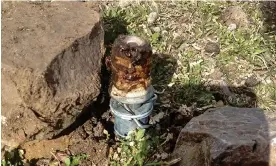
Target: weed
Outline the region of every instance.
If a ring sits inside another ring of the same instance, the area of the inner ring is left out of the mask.
[[[86,159],[88,156],[85,154],[78,154],[80,155],[75,155],[67,157],[64,161],[65,165],[68,166],[78,166],[80,163],[80,161]]]
[[[134,131],[129,133],[127,137],[124,139],[120,140],[120,144],[116,151],[113,155],[111,159],[111,165],[114,166],[124,165],[125,166],[141,166],[145,165],[150,154],[152,154],[152,153],[158,142],[155,137],[150,137],[146,134],[144,129],[139,129],[141,130]]]
[[[24,159],[23,154],[24,154],[23,150],[19,149],[14,149],[10,151],[6,151],[4,155],[4,158],[1,162],[1,166],[23,166],[24,164]]]

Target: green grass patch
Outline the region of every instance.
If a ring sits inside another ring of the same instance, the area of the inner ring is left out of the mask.
[[[147,134],[146,134],[144,128],[133,132],[130,132],[126,138],[120,140],[120,145],[112,156],[111,158],[111,162],[110,162],[112,166],[122,166],[120,165],[127,166],[142,166],[146,165],[150,163],[148,160],[151,155],[152,155],[154,151],[154,147],[158,146],[158,141],[157,137],[151,136]]]

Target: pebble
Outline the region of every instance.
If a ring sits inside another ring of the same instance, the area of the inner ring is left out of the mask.
[[[156,12],[151,12],[148,16],[147,22],[149,23],[147,24],[151,24],[155,22],[158,17],[158,13]]]
[[[155,27],[154,26],[153,31],[159,33],[161,31],[160,27]]]
[[[164,36],[168,34],[168,31],[164,30],[160,33]]]
[[[223,107],[224,106],[224,102],[221,100],[220,100],[216,102],[215,106],[218,107]]]
[[[236,29],[237,27],[237,25],[233,23],[228,26],[228,31],[232,31]]]
[[[133,141],[129,143],[130,146],[134,146],[135,143]]]
[[[248,77],[245,81],[245,85],[248,87],[253,87],[259,84],[260,82],[254,75],[250,77]]]
[[[134,2],[127,0],[119,0],[119,3],[118,3],[120,7],[126,7],[132,5],[130,4]]]
[[[116,160],[117,160],[119,156],[118,153],[115,152],[113,156],[113,159]]]
[[[152,124],[156,124],[157,122],[161,122],[160,121],[164,116],[165,115],[164,112],[159,112],[159,113],[152,117],[151,116],[150,123]]]
[[[205,47],[204,49],[207,53],[211,53],[218,54],[220,53],[220,47],[218,43],[210,42],[208,42]]]
[[[167,159],[169,155],[167,153],[163,152],[162,154],[161,152],[161,159],[163,160]]]

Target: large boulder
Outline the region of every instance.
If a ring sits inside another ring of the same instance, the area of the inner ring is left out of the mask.
[[[101,62],[104,50],[103,41],[104,33],[101,22],[99,13],[93,10],[93,3],[85,2],[2,2],[2,95],[2,144],[12,146],[16,146],[27,138],[34,137],[42,138],[45,134],[53,131],[57,132],[69,126],[85,106],[91,103],[99,95],[101,86],[100,82]]]
[[[174,157],[181,157],[182,159],[179,165],[184,166],[221,166],[219,165],[228,166],[269,166],[276,166],[276,113],[268,113],[256,108],[245,108],[224,107],[210,110],[199,116],[192,119],[183,129],[179,135],[175,149],[172,155]]]

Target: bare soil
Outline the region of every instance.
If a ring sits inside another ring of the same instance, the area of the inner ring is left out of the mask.
[[[87,120],[86,123],[79,127],[68,135],[62,136],[58,138],[49,140],[35,141],[31,141],[24,144],[19,148],[24,150],[24,156],[27,162],[32,164],[30,165],[40,165],[38,166],[46,165],[50,165],[51,163],[58,162],[63,163],[65,158],[69,158],[70,156],[74,156],[84,154],[82,155],[87,155],[87,158],[80,160],[80,165],[108,165],[108,157],[109,147],[107,142],[103,133],[103,128],[101,122],[97,122],[97,124],[94,124],[93,120]],[[92,127],[96,125],[96,128]]]

